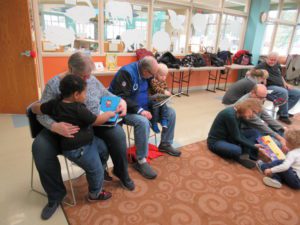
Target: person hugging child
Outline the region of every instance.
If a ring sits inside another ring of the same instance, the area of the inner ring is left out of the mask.
[[[67,74],[61,79],[59,89],[61,93],[61,97],[44,103],[35,103],[31,108],[33,113],[38,114],[46,114],[51,116],[55,121],[69,123],[78,127],[78,132],[68,137],[60,136],[59,142],[63,155],[78,165],[85,171],[88,184],[88,201],[92,202],[100,200],[106,200],[111,198],[112,194],[103,190],[102,188],[104,177],[104,172],[102,164],[105,163],[108,157],[106,146],[101,140],[94,136],[92,125],[100,125],[104,123],[110,118],[115,116],[115,112],[106,112],[97,116],[95,115],[87,109],[84,103],[86,98],[86,82],[79,76],[71,74]]]
[[[151,79],[150,84],[150,96],[157,94],[165,95],[167,96],[171,96],[171,92],[169,91],[168,90],[166,80],[168,73],[168,67],[164,64],[161,63],[158,65],[159,67],[157,74]],[[162,127],[166,129],[168,128],[168,118],[167,120],[168,112],[167,106],[168,105],[164,104],[158,107],[153,106],[161,101],[160,100],[159,96],[158,98],[152,101],[152,108],[151,106],[152,112],[152,117],[151,121],[152,129],[155,133],[160,133],[160,131],[158,125],[159,120],[160,122]]]
[[[286,183],[290,187],[294,189],[300,189],[300,129],[291,129],[285,132],[285,137],[289,151],[286,156],[286,160],[276,160],[270,163],[265,163],[261,161],[262,160],[257,161],[257,167],[260,172],[267,176],[263,178],[264,184],[271,187],[276,188],[282,188],[282,182]]]

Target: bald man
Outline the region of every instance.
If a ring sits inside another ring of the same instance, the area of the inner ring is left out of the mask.
[[[274,101],[274,99],[282,99],[287,101],[286,103],[281,105],[278,112],[279,120],[287,124],[292,124],[291,120],[288,118],[292,116],[287,112],[296,105],[300,97],[300,90],[288,84],[284,79],[281,74],[281,68],[278,62],[278,54],[272,51],[268,56],[265,62],[263,62],[256,66],[257,69],[264,69],[269,72],[269,76],[267,80],[267,86],[268,90],[272,90],[272,93],[268,94],[267,98],[271,101]]]
[[[285,139],[281,136],[284,132],[285,128],[278,122],[271,117],[264,107],[261,112],[256,114],[255,116],[244,121],[247,127],[254,128],[258,130],[262,135],[269,135],[275,138],[279,142],[281,146],[284,151],[287,150],[286,143]],[[260,100],[264,102],[267,96],[267,89],[265,85],[261,84],[258,84],[254,86],[254,87],[249,93],[240,98],[237,102],[240,102],[245,100],[249,98],[255,98]]]
[[[153,77],[157,73],[159,68],[156,60],[153,57],[147,56],[140,60],[122,67],[116,74],[110,85],[109,90],[113,93],[123,98],[127,103],[127,115],[123,118],[126,124],[134,127],[134,135],[135,143],[137,150],[136,152],[137,160],[133,167],[147,179],[154,179],[157,175],[157,174],[146,161],[148,154],[148,140],[150,132],[150,121],[152,117],[149,107],[150,102],[148,97],[149,79]],[[174,135],[175,124],[176,116],[175,112],[171,107],[167,107],[168,128],[162,130],[161,138],[161,142],[159,146],[159,151],[168,153],[173,156],[180,156],[181,152],[176,149],[172,146]]]

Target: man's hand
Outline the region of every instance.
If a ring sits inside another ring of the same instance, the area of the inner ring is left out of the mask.
[[[286,82],[285,81],[284,85],[287,90],[292,90],[293,88],[293,86],[289,84]]]
[[[54,122],[51,127],[51,131],[61,135],[62,136],[70,138],[73,138],[75,133],[76,133],[81,129],[77,126],[75,126],[69,123],[61,122]]]
[[[152,118],[152,114],[148,111],[144,110],[139,114],[145,117],[149,120],[153,119]]]
[[[264,173],[265,175],[270,177],[271,175],[272,177],[272,173],[271,169],[267,169],[263,171],[265,172]]]
[[[117,114],[118,112],[120,117],[124,117],[127,113],[127,105],[126,103],[122,98],[117,108],[116,112]]]

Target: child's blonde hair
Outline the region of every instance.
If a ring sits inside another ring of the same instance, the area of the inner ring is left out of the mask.
[[[159,63],[158,66],[159,70],[158,71],[159,74],[166,75],[167,77],[168,72],[168,68],[165,64],[161,63]]]
[[[267,79],[269,76],[269,74],[267,70],[261,69],[252,69],[249,71],[249,75],[254,78],[262,78]]]
[[[291,147],[296,148],[300,148],[300,129],[290,129],[286,131],[285,134],[286,141],[288,142]]]

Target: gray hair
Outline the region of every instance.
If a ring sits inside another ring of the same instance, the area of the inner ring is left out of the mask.
[[[272,57],[273,56],[277,58],[279,57],[279,54],[276,52],[271,52],[268,54],[268,58]]]
[[[147,56],[143,58],[139,61],[139,64],[140,68],[147,71],[151,71],[154,61],[156,61],[154,57],[150,56]]]
[[[95,69],[95,66],[90,56],[87,55],[81,52],[76,52],[69,57],[68,63],[69,71],[76,75],[81,75],[84,73],[91,73],[91,71]]]

